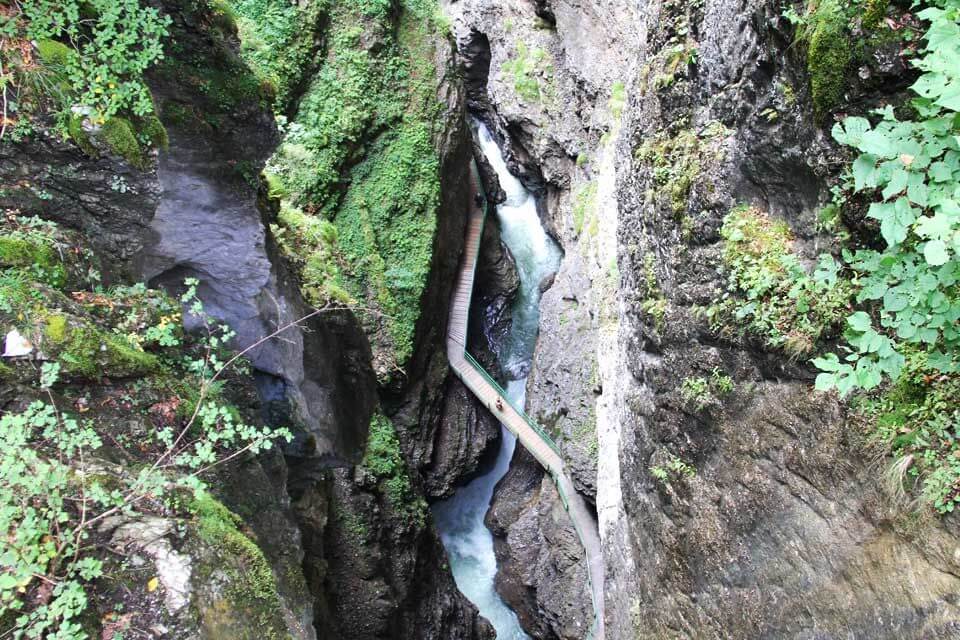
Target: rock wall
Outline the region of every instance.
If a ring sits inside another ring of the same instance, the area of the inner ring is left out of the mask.
[[[492,630],[455,588],[423,496],[443,496],[474,472],[499,430],[447,371],[444,347],[447,302],[462,247],[471,143],[463,116],[462,95],[449,42],[439,41],[436,50],[442,108],[433,140],[441,160],[441,193],[430,278],[423,297],[414,353],[400,381],[378,389],[371,367],[370,345],[353,315],[343,312],[319,314],[249,353],[260,396],[249,419],[290,426],[297,436],[285,454],[233,467],[212,486],[224,503],[240,516],[237,544],[249,539],[267,560],[279,601],[268,614],[271,630],[285,626],[294,638],[490,638]],[[26,142],[0,145],[0,206],[50,218],[82,233],[100,256],[106,284],[145,278],[153,285],[180,292],[184,278],[197,277],[206,312],[236,330],[235,346],[243,348],[310,311],[270,230],[277,208],[260,183],[260,169],[277,141],[269,90],[255,78],[240,56],[235,25],[203,4],[165,7],[173,19],[171,57],[150,75],[150,83],[170,144],[135,168],[98,143],[95,130],[89,134],[87,154],[42,128]],[[172,573],[162,575],[157,593],[136,604],[157,609],[155,633],[187,637],[261,637],[266,624],[239,616],[228,596],[241,590],[245,555],[237,558],[202,537],[203,514],[198,532],[181,533],[176,521],[115,522],[117,546],[160,568],[169,559]],[[402,503],[364,466],[330,470],[363,459],[368,426],[375,406],[390,414],[399,436],[396,467],[410,481]],[[107,588],[96,595],[106,611],[121,597]],[[166,614],[156,602],[167,593],[183,595]],[[5,407],[18,391],[4,384],[2,399]],[[215,505],[210,516],[234,522]],[[182,550],[174,538],[187,535]],[[317,30],[328,24],[318,17]]]
[[[541,196],[543,220],[566,251],[560,271],[541,303],[541,336],[528,387],[529,412],[557,435],[578,487],[598,508],[607,567],[607,633],[609,638],[658,637],[949,637],[957,632],[957,518],[937,520],[900,507],[877,482],[883,462],[836,399],[813,393],[810,367],[748,341],[717,335],[703,313],[724,291],[719,230],[723,216],[740,203],[752,204],[789,224],[807,260],[832,242],[816,232],[815,217],[842,157],[827,135],[831,122],[814,120],[804,60],[779,6],[762,0],[649,3],[467,0],[447,5],[466,67],[470,103],[509,144],[511,166]],[[522,543],[545,533],[551,499],[519,459],[499,488],[489,517],[501,536],[497,552],[504,566],[497,583],[534,638],[572,637],[562,603],[577,600],[563,585],[573,581],[559,553],[548,567]],[[885,50],[869,57],[845,95],[852,109],[863,110],[899,93],[907,80],[902,62]],[[686,378],[730,375],[734,391],[701,404],[685,399],[680,388]]]
[[[645,13],[645,64],[629,87],[630,103],[618,151],[622,163],[618,176],[619,232],[624,310],[620,338],[622,375],[616,393],[620,503],[611,501],[604,529],[609,550],[608,599],[627,605],[612,610],[611,629],[624,636],[822,637],[921,638],[957,634],[956,593],[960,571],[955,559],[957,524],[952,517],[939,522],[901,509],[876,481],[884,464],[834,397],[812,392],[810,366],[741,339],[718,339],[700,310],[723,292],[718,231],[723,216],[736,204],[749,203],[788,223],[808,258],[831,241],[816,234],[815,210],[825,202],[837,152],[812,114],[804,65],[793,45],[793,32],[772,3],[707,1],[701,6],[650,5]],[[714,370],[733,377],[735,391],[708,406],[691,405],[679,391],[684,378],[710,375]],[[903,77],[864,67],[860,77],[873,76],[872,94],[853,87],[849,100],[868,104],[896,91]],[[664,466],[673,455],[697,469],[694,477],[652,480],[650,468]],[[666,52],[673,46],[697,53],[676,64]],[[641,145],[660,145],[671,140],[651,156]],[[679,139],[691,151],[677,153]]]

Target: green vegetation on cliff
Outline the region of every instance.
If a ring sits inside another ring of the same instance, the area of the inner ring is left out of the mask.
[[[434,47],[447,30],[434,3],[422,0],[405,0],[395,12],[391,3],[368,0],[331,0],[323,5],[328,12],[325,51],[291,121],[287,124],[284,139],[267,168],[272,194],[283,199],[279,224],[283,230],[284,248],[301,270],[302,286],[312,304],[349,300],[375,312],[367,318],[375,347],[393,369],[403,366],[412,353],[422,294],[430,272],[440,195],[439,158],[433,140],[442,127]],[[255,16],[254,5],[265,11],[270,3],[238,2],[240,16]],[[267,37],[267,29],[252,22],[240,31],[260,40]],[[275,68],[282,60],[263,60],[261,51],[249,54],[260,68]],[[336,234],[323,227],[323,220],[333,224]],[[295,237],[306,231],[314,241]]]
[[[275,576],[261,549],[242,529],[243,521],[220,502],[206,492],[198,492],[186,509],[196,517],[197,532],[200,539],[216,552],[217,558],[207,566],[200,566],[200,572],[224,572],[229,580],[227,588],[210,607],[216,610],[203,614],[206,628],[212,632],[212,637],[254,638],[265,640],[282,640],[289,637],[282,613],[282,606]]]
[[[375,414],[371,419],[366,451],[361,466],[378,478],[379,486],[394,510],[411,518],[421,527],[425,525],[427,509],[426,503],[412,485],[408,468],[401,452],[400,445],[395,428],[390,419],[380,414]]]
[[[102,290],[83,263],[90,253],[76,243],[77,237],[45,222],[5,212],[0,222],[0,324],[12,334],[0,376],[18,392],[0,419],[0,528],[9,534],[0,539],[4,570],[0,578],[0,632],[14,637],[78,639],[100,634],[97,615],[84,617],[92,582],[104,575],[106,545],[102,528],[112,517],[126,523],[147,515],[171,518],[178,516],[177,498],[187,491],[200,491],[209,472],[230,459],[268,449],[275,438],[290,437],[286,431],[245,424],[237,409],[222,401],[220,379],[234,374],[225,368],[231,355],[224,347],[230,332],[209,322],[195,296],[197,282],[187,281],[187,291],[179,301],[140,285]],[[273,576],[253,543],[236,530],[236,522],[216,510],[200,494],[197,498],[201,537],[214,537],[242,566],[232,583],[239,611],[264,611],[256,626],[266,637],[281,637],[285,625],[278,619]],[[182,303],[208,325],[204,337],[186,337],[179,318]],[[109,375],[111,384],[98,384]]]
[[[960,1],[938,0],[916,15],[928,25],[919,58],[913,64],[923,73],[912,87],[914,119],[899,120],[890,106],[872,112],[872,119],[851,116],[833,128],[833,138],[857,152],[835,205],[841,208],[862,207],[863,199],[870,202],[865,216],[879,225],[880,248],[853,247],[843,252],[844,263],[854,284],[859,309],[847,317],[847,331],[839,351],[813,361],[823,372],[817,377],[817,388],[834,389],[845,395],[853,390],[876,391],[866,401],[866,415],[876,422],[876,437],[899,459],[895,467],[902,476],[919,479],[923,500],[941,512],[952,512],[960,502],[960,443],[955,430],[960,418],[955,403],[960,371],[960,211],[956,199],[960,174]]]
[[[889,0],[818,0],[808,4],[803,14],[798,14],[792,6],[785,11],[785,16],[798,26],[797,40],[806,45],[806,59],[815,114],[818,118],[823,118],[841,104],[849,84],[853,65],[864,62],[870,51],[890,35],[891,31],[883,22],[888,10]]]
[[[745,331],[761,338],[767,346],[782,349],[792,356],[810,355],[822,338],[831,335],[837,328],[849,303],[850,294],[849,285],[837,276],[838,267],[832,257],[824,256],[812,276],[803,266],[793,246],[793,236],[786,222],[772,220],[767,214],[754,207],[740,206],[731,211],[725,219],[720,233],[724,241],[723,262],[729,274],[729,287],[722,300],[708,311],[716,329],[723,333],[734,331]]]
[[[740,207],[728,214],[721,232],[731,284],[723,300],[712,309],[715,326],[730,328],[742,323],[768,345],[799,355],[811,355],[827,337],[839,339],[832,352],[812,360],[819,370],[817,389],[838,391],[842,397],[857,391],[856,408],[871,439],[896,458],[890,474],[895,493],[915,488],[923,503],[944,514],[960,505],[960,438],[956,437],[960,416],[956,404],[960,375],[960,213],[956,199],[960,177],[960,0],[936,0],[915,15],[927,24],[918,58],[912,63],[922,74],[912,86],[911,117],[903,120],[891,105],[872,111],[868,117],[850,116],[832,128],[834,140],[856,151],[830,206],[832,220],[859,220],[857,233],[842,233],[841,261],[823,254],[811,276],[794,249],[789,227],[750,207]],[[843,16],[854,8],[862,10],[855,21],[877,25],[888,10],[885,2],[844,4]],[[815,106],[820,111],[837,98],[838,85],[824,76],[813,79]],[[824,2],[817,5],[812,45],[832,28],[818,22],[836,14],[836,4]],[[835,60],[831,73],[840,71]]]
[[[295,98],[298,88],[315,63],[317,31],[330,4],[330,0],[311,0],[299,3],[292,3],[286,0],[230,0],[229,4],[224,0],[223,4],[235,16],[241,42],[241,54],[261,80],[270,84],[277,98],[276,108],[281,112],[285,111]]]

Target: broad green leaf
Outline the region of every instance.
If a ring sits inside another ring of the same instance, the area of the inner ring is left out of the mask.
[[[883,297],[883,304],[884,310],[892,312],[897,312],[906,308],[909,304],[909,298],[896,290],[889,289]]]
[[[854,178],[856,190],[861,190],[867,187],[872,187],[876,186],[876,157],[870,154],[861,154],[854,162],[852,166],[852,174]]]
[[[881,158],[895,158],[898,154],[898,149],[894,140],[884,133],[876,130],[871,131],[867,131],[862,134],[860,142],[856,145],[861,151],[875,155]]]
[[[945,215],[941,213],[937,213],[932,216],[927,216],[919,218],[914,231],[921,237],[938,239],[947,236],[951,231],[951,220]]]
[[[949,259],[949,254],[946,245],[943,241],[938,239],[929,241],[924,246],[924,257],[927,263],[933,266],[939,266],[945,264]]]
[[[868,331],[871,327],[871,320],[869,315],[866,312],[858,311],[847,317],[847,323],[850,327],[852,329],[859,332],[863,332]]]
[[[882,192],[883,199],[889,199],[893,196],[900,193],[906,188],[908,180],[908,174],[906,170],[901,168],[897,168],[892,173],[887,185]]]
[[[829,373],[819,373],[815,380],[815,389],[819,391],[829,391],[835,389],[837,385],[837,378],[835,374]]]

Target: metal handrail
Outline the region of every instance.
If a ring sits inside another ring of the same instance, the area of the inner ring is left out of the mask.
[[[560,456],[560,449],[549,434],[545,431],[531,418],[527,415],[523,409],[515,405],[513,401],[508,397],[507,393],[502,387],[482,366],[476,359],[465,350],[464,355],[465,360],[492,386],[496,389],[501,396],[514,410],[555,453]]]

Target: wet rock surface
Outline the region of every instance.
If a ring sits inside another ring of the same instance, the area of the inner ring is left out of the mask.
[[[507,475],[498,483],[496,499],[486,517],[486,523],[494,535],[499,569],[496,581],[498,591],[509,606],[516,611],[522,625],[534,638],[574,640],[583,638],[593,619],[579,610],[584,601],[590,602],[589,582],[585,566],[581,561],[583,551],[575,530],[551,479],[526,450],[518,447]]]
[[[445,555],[432,527],[427,524],[425,511],[413,513],[391,502],[377,487],[375,478],[361,468],[328,472],[304,491],[294,490],[296,508],[302,521],[312,523],[305,564],[308,578],[324,581],[324,599],[318,600],[317,617],[320,636],[346,640],[395,639],[418,637],[463,640],[493,640],[493,629],[457,590],[445,563]]]
[[[218,107],[179,74],[157,73],[152,82],[170,138],[169,148],[161,154],[157,175],[162,192],[159,205],[151,222],[152,238],[137,260],[143,279],[155,286],[181,291],[186,278],[199,280],[198,294],[207,315],[232,327],[238,349],[253,347],[246,355],[257,372],[263,396],[271,403],[272,419],[297,425],[298,436],[288,452],[300,456],[318,456],[335,464],[359,460],[375,398],[375,383],[369,364],[369,347],[354,319],[344,312],[319,313],[299,322],[314,311],[305,304],[266,230],[272,213],[270,205],[258,201],[256,175],[278,140],[272,117],[255,101],[245,101],[218,117],[216,127],[197,117],[183,119],[182,111],[215,112]],[[232,60],[231,73],[251,73],[238,60],[228,41],[203,44],[203,37],[185,20],[177,33],[182,46],[213,47],[212,58]],[[283,327],[289,327],[273,338],[260,342]]]
[[[578,489],[598,505],[608,577],[606,600],[608,637],[950,637],[956,634],[958,569],[948,550],[956,548],[957,524],[909,514],[878,486],[876,454],[836,400],[812,393],[809,367],[744,340],[717,337],[700,311],[717,300],[725,285],[718,232],[724,215],[736,204],[750,203],[788,222],[806,259],[831,244],[815,227],[816,210],[828,199],[828,178],[843,158],[828,137],[831,123],[813,120],[805,69],[790,27],[769,2],[644,5],[556,0],[526,4],[476,0],[450,4],[459,46],[469,60],[470,103],[511,145],[510,164],[541,197],[541,215],[566,252],[560,270],[541,302],[541,335],[527,390],[530,414],[556,434]],[[531,532],[551,497],[517,467],[500,485],[491,510],[491,523],[502,522],[498,551],[505,563],[497,583],[533,637],[550,637],[548,593],[564,587],[520,541],[519,531]],[[859,70],[845,97],[855,112],[897,97],[905,80],[896,55],[881,47]],[[699,408],[683,401],[678,389],[685,377],[710,376],[715,369],[733,378],[735,391]],[[673,455],[692,467],[695,475],[658,481],[649,469],[668,465]],[[690,157],[673,155],[663,141],[694,140]],[[697,51],[686,65],[669,61],[674,50]],[[518,76],[516,61],[526,57],[531,74]],[[550,62],[550,68],[532,62],[531,51]],[[535,79],[540,97],[534,100],[529,78]]]

